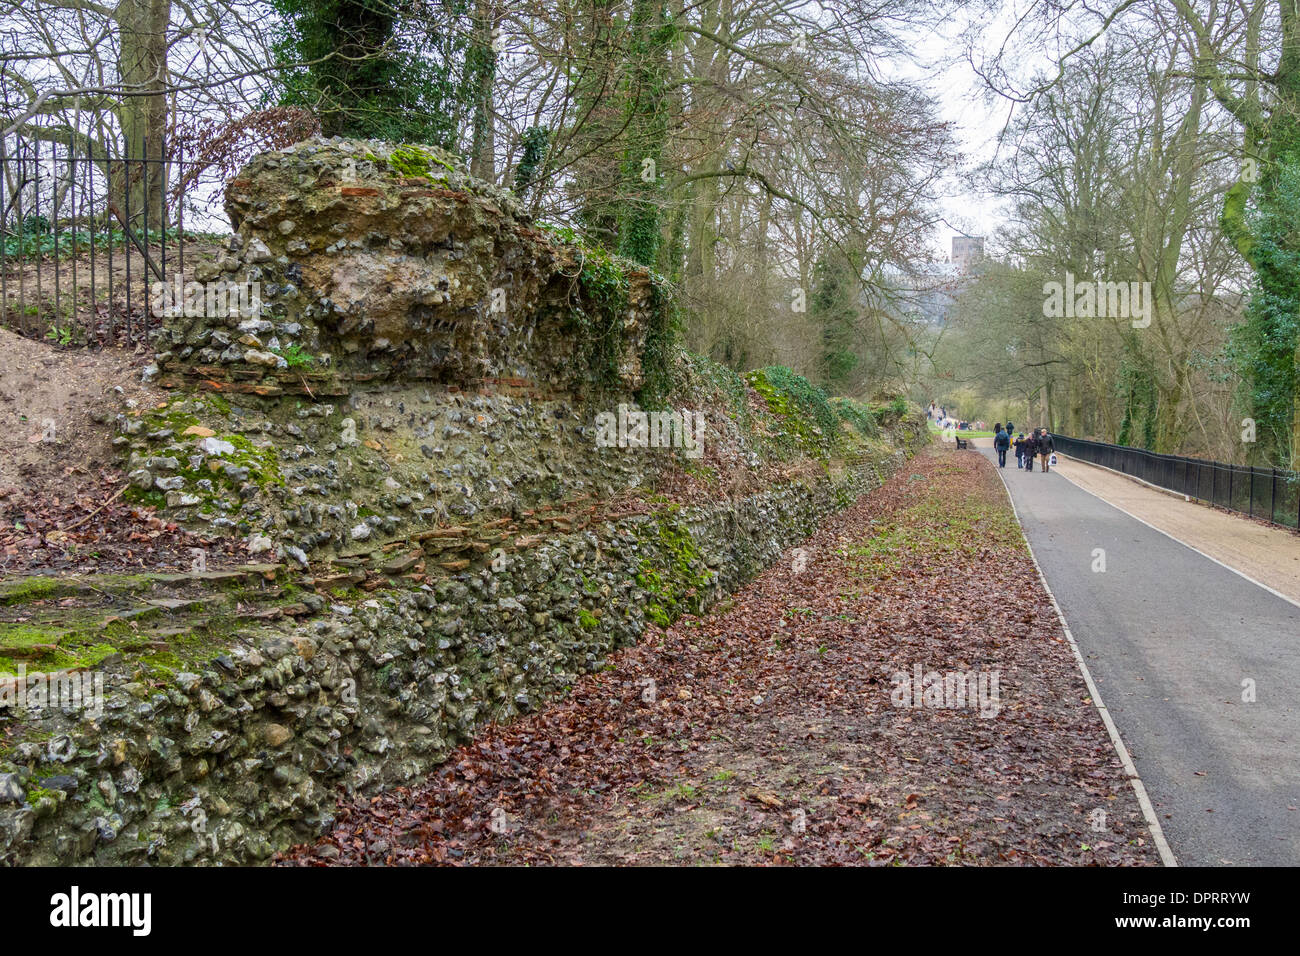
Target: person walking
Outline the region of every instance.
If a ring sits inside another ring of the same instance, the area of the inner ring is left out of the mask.
[[[1036,446],[1038,451],[1041,456],[1042,468],[1042,472],[1047,473],[1050,469],[1050,457],[1054,451],[1054,443],[1052,438],[1047,429],[1045,427],[1040,429]]]
[[[999,467],[1005,468],[1007,453],[1010,444],[1010,439],[1008,434],[1002,427],[1000,423],[996,423],[995,430],[994,447],[997,452]]]
[[[1024,468],[1024,449],[1025,437],[1022,431],[1014,440],[1013,445],[1018,469]]]
[[[1036,434],[1032,429],[1022,443],[1026,472],[1032,472],[1037,449]]]

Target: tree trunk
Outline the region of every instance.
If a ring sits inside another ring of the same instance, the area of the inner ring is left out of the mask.
[[[120,33],[118,67],[123,93],[119,114],[123,137],[123,157],[127,162],[125,174],[118,179],[117,200],[122,213],[136,230],[164,228],[166,172],[164,135],[167,119],[167,97],[168,71],[166,31],[170,20],[171,0],[120,0],[114,12]]]
[[[633,0],[630,27],[631,31],[625,109],[628,113],[627,140],[622,170],[618,253],[632,260],[653,267],[657,265],[662,236],[660,209],[663,196],[662,167],[667,128],[665,85],[668,69],[669,21],[661,0]]]
[[[474,18],[474,43],[480,47],[485,64],[479,75],[473,115],[470,171],[475,176],[491,182],[495,180],[495,142],[493,116],[493,90],[496,71],[496,52],[493,47],[493,32],[499,16],[491,0],[477,0]]]

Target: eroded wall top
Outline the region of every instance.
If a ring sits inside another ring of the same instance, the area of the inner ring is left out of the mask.
[[[340,394],[357,382],[394,378],[460,384],[506,379],[573,390],[600,384],[631,392],[642,384],[642,355],[655,297],[648,273],[555,237],[532,223],[511,194],[470,177],[457,158],[433,148],[337,140],[311,140],[254,158],[227,187],[226,207],[236,231],[227,253],[196,268],[193,278],[208,292],[202,308],[186,307],[180,287],[163,294],[166,329],[160,339],[159,370],[166,376],[234,382],[236,389],[270,395],[284,391]],[[214,307],[212,287],[224,295]]]

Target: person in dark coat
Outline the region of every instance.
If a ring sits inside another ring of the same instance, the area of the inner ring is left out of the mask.
[[[1037,453],[1037,444],[1035,432],[1031,430],[1022,443],[1021,447],[1023,452],[1025,464],[1025,468],[1027,472],[1032,472],[1035,458]]]
[[[997,453],[999,467],[1005,467],[1007,452],[1010,446],[1010,439],[1008,434],[998,422],[994,442],[994,447]]]
[[[1017,464],[1017,468],[1020,469],[1024,467],[1024,450],[1025,436],[1023,432],[1015,438],[1013,443]]]
[[[1050,457],[1054,451],[1054,441],[1046,428],[1041,428],[1036,443],[1037,450],[1041,457],[1042,469],[1044,473],[1050,471]]]

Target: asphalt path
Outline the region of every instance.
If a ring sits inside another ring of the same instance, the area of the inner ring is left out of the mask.
[[[1169,845],[1180,865],[1300,865],[1300,608],[1097,498],[1054,472],[1026,474],[1010,454],[1003,475],[1032,548],[1144,784]],[[978,451],[997,463],[990,447]]]

